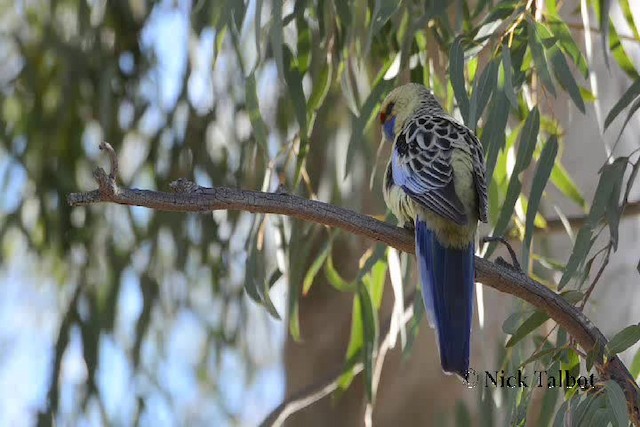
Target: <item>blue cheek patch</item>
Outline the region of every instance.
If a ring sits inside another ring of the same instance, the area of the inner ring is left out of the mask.
[[[390,118],[384,123],[383,128],[385,133],[388,138],[392,141],[395,139],[395,135],[394,131],[396,120],[396,118],[397,117],[393,116]]]

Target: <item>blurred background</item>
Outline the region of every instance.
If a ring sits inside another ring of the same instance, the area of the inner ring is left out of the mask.
[[[119,157],[122,186],[168,191],[170,181],[184,177],[203,185],[273,191],[282,183],[291,191],[385,219],[386,211],[381,195],[381,174],[390,148],[378,149],[377,103],[396,83],[410,80],[428,82],[451,112],[455,108],[452,87],[447,84],[448,48],[455,35],[469,30],[467,22],[487,22],[496,2],[380,1],[290,1],[0,0],[0,415],[0,426],[52,425],[257,425],[285,398],[341,369],[353,346],[354,293],[337,291],[341,277],[354,278],[369,259],[377,262],[365,279],[378,284],[379,321],[389,319],[395,297],[387,278],[387,258],[378,256],[370,241],[281,217],[221,211],[210,214],[183,214],[104,204],[70,209],[65,200],[68,193],[95,189],[91,169],[108,163],[97,147],[102,140],[112,143]],[[584,115],[565,91],[539,102],[543,113],[554,118],[541,127],[561,137],[558,161],[564,174],[550,185],[541,204],[539,229],[544,231],[544,220],[585,215],[598,185],[598,171],[611,154],[628,155],[638,148],[639,120],[630,118],[619,144],[620,118],[603,133],[605,116],[638,75],[640,7],[631,0],[611,3],[610,15],[627,67],[600,47],[599,2],[568,2],[559,10],[589,64],[589,74],[576,77],[586,104]],[[519,399],[468,389],[440,372],[433,333],[422,320],[420,331],[410,327],[411,351],[402,351],[400,344],[387,355],[373,413],[374,425],[511,424]],[[640,292],[638,270],[639,217],[629,214],[620,220],[619,243],[585,311],[608,337],[638,319]],[[472,366],[479,370],[499,369],[505,357],[527,359],[533,344],[505,356],[503,322],[514,312],[532,312],[512,298],[485,288],[481,320],[476,320]],[[347,390],[314,404],[291,418],[291,425],[361,425],[367,402],[364,383],[359,375]],[[552,287],[561,277],[558,267],[571,255],[574,238],[561,226],[534,239],[537,263],[529,270]],[[533,394],[527,401],[531,419],[550,418],[562,399]],[[488,235],[496,223],[509,179],[494,183],[492,225],[482,231]],[[514,83],[521,106],[531,105],[531,76]],[[411,258],[400,257],[406,294],[415,288]],[[511,140],[522,117],[515,113],[499,132]],[[498,169],[511,170],[515,152],[504,149],[497,159]],[[525,223],[523,198],[515,205],[514,223]],[[636,345],[622,354],[623,362],[633,364]],[[511,9],[494,19],[505,22],[520,2],[511,2]],[[640,200],[640,188],[631,187],[629,201]],[[525,2],[542,10],[544,2]],[[532,174],[525,177],[527,195]]]

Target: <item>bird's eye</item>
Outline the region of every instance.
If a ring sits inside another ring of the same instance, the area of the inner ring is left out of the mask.
[[[387,106],[385,110],[380,113],[380,120],[381,124],[384,124],[392,114],[394,103],[392,102],[387,105]]]

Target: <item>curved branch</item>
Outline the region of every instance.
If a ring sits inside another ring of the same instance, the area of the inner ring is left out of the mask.
[[[174,193],[135,189],[120,188],[116,185],[113,170],[116,165],[112,159],[112,172],[109,176],[101,167],[93,173],[100,187],[92,192],[70,194],[66,200],[72,207],[102,202],[148,207],[157,210],[181,212],[205,212],[217,210],[233,210],[272,214],[279,214],[346,230],[351,233],[379,241],[405,252],[414,253],[414,238],[411,232],[377,220],[369,216],[319,201],[311,200],[283,192],[269,193],[220,187],[214,188],[204,188],[182,180],[173,185]],[[515,296],[526,301],[545,313],[567,331],[586,352],[597,351],[595,360],[601,360],[607,340],[597,327],[580,311],[551,290],[519,272],[476,256],[476,280],[499,291]],[[640,412],[638,405],[640,391],[633,377],[618,357],[611,357],[605,365],[597,366],[603,375],[617,381],[625,392],[631,420],[640,425]],[[112,154],[114,150],[104,142],[100,147]]]

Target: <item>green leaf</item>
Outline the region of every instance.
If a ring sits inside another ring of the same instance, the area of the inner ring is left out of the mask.
[[[332,241],[331,239],[326,242],[325,246],[309,268],[304,278],[302,291],[303,295],[307,295],[313,283],[315,277],[331,252],[331,247]]]
[[[280,76],[284,77],[285,73],[283,55],[283,44],[284,44],[282,15],[283,11],[283,0],[273,0],[271,7],[272,13],[271,19],[270,40],[271,47]]]
[[[617,382],[613,380],[607,380],[604,384],[605,386],[607,401],[610,412],[616,424],[620,427],[626,427],[629,423],[626,400],[623,390]]]
[[[478,119],[480,118],[496,85],[496,80],[498,68],[498,63],[495,61],[491,61],[484,69],[479,78],[475,80],[474,86],[470,102],[469,113],[469,120],[467,125],[475,132]]]
[[[620,67],[631,79],[635,80],[640,77],[633,63],[627,54],[620,40],[616,30],[614,26],[610,26],[610,37],[609,48],[614,58]]]
[[[265,157],[268,152],[267,140],[268,136],[268,129],[260,113],[257,92],[255,76],[254,71],[246,78],[245,100],[247,107],[251,124],[253,129],[256,140],[262,148],[265,155]]]
[[[373,402],[375,391],[373,387],[374,363],[377,350],[377,313],[367,287],[363,284],[358,285],[358,298],[360,303],[362,319],[364,343],[363,350],[365,385],[369,402]]]
[[[453,89],[456,100],[465,124],[468,124],[469,112],[469,101],[465,87],[464,70],[464,50],[462,46],[462,40],[458,36],[451,45],[449,60],[450,60],[449,68],[451,84]]]
[[[591,238],[591,232],[590,228],[585,226],[580,229],[576,238],[572,252],[566,266],[565,270],[557,288],[561,291],[575,273],[580,265],[583,263],[592,245]]]
[[[310,112],[318,110],[322,105],[331,86],[332,80],[332,66],[330,62],[326,62],[323,66],[318,78],[313,87],[312,92],[307,103],[307,107]]]
[[[505,130],[509,115],[509,107],[505,93],[499,90],[494,95],[490,105],[488,117],[482,133],[481,138],[486,155],[486,163],[487,177],[493,177],[493,174],[500,150],[504,148],[505,144]]]
[[[513,215],[514,207],[522,189],[522,185],[518,178],[517,174],[514,172],[510,178],[506,195],[502,207],[500,211],[500,215],[497,221],[492,234],[496,236],[502,236],[507,228]],[[491,256],[496,247],[496,243],[492,241],[485,255],[487,257]]]
[[[526,213],[525,234],[523,244],[522,263],[525,267],[529,265],[529,255],[534,229],[534,222],[542,195],[551,174],[555,161],[558,149],[557,137],[551,136],[546,143],[538,160],[538,166],[533,181]]]
[[[572,425],[581,426],[585,426],[590,425],[594,416],[596,411],[600,409],[600,404],[603,400],[599,394],[587,394],[583,399],[577,407],[575,412],[572,418]]]
[[[346,158],[345,179],[350,173],[352,168],[349,166],[353,164],[353,158],[364,135],[365,130],[371,122],[383,98],[393,86],[393,80],[381,80],[372,89],[369,95],[360,110],[359,116],[353,120],[352,127],[352,131]]]
[[[504,74],[504,93],[509,101],[513,108],[518,108],[518,102],[515,93],[513,82],[513,72],[510,49],[506,40],[505,40],[502,46],[502,66]]]
[[[523,362],[519,365],[522,368],[531,363],[545,357],[554,355],[560,351],[560,349],[554,347],[552,348],[548,348],[544,350],[540,351],[537,352]]]
[[[619,225],[621,210],[619,207],[620,195],[622,188],[622,183],[628,163],[628,157],[622,157],[616,159],[609,167],[613,168],[614,181],[612,190],[611,190],[605,213],[610,233],[610,238],[614,251],[617,250],[619,237]]]
[[[580,90],[566,61],[563,54],[558,45],[555,45],[548,50],[548,55],[556,78],[560,84],[567,92],[573,101],[574,103],[583,114],[585,113],[585,107]]]
[[[520,138],[518,146],[518,151],[516,157],[516,161],[513,174],[518,174],[525,170],[529,166],[536,144],[540,126],[540,113],[536,105],[529,113],[520,134]]]
[[[326,261],[324,264],[324,269],[325,275],[330,284],[336,289],[341,292],[351,292],[355,291],[356,285],[355,283],[351,283],[342,278],[334,266],[332,258],[331,251],[327,254]]]
[[[608,210],[611,210],[611,201],[612,197],[616,199],[616,207],[619,196],[619,190],[615,195],[617,187],[623,178],[627,163],[626,158],[618,158],[611,164],[607,164],[602,168],[600,177],[591,208],[587,217],[587,222],[580,230],[576,239],[572,253],[567,264],[566,269],[559,283],[559,289],[563,288],[573,276],[577,270],[584,262],[588,253],[592,246],[592,231],[604,217]],[[613,235],[617,235],[617,220],[612,229]],[[616,219],[620,212],[609,214]]]
[[[307,131],[306,103],[302,83],[302,75],[296,66],[293,55],[287,46],[284,45],[283,52],[284,77],[287,84],[288,92],[294,107],[295,113],[300,129],[300,135],[306,135]]]
[[[254,29],[256,50],[257,62],[259,63],[261,60],[261,47],[262,31],[261,20],[263,0],[256,0],[256,3],[254,15]]]
[[[609,14],[611,0],[598,0],[599,10],[600,26],[603,54],[607,68],[609,68],[608,51],[607,49],[610,29]]]
[[[297,68],[302,75],[306,73],[311,63],[312,40],[311,31],[307,22],[303,15],[297,15],[296,22],[298,32],[297,47],[297,56],[296,58]]]
[[[263,282],[264,285],[262,289],[261,296],[263,300],[263,305],[266,309],[268,313],[272,315],[276,320],[281,320],[281,317],[276,309],[270,296],[270,290],[277,280],[281,277],[283,273],[277,267],[270,276],[268,281]]]
[[[535,22],[529,17],[527,21],[528,36],[529,46],[533,59],[536,71],[542,83],[553,96],[556,96],[555,88],[550,74],[548,65],[544,53],[543,44],[536,28]]]
[[[559,408],[554,419],[553,426],[554,427],[564,427],[565,425],[565,416],[567,412],[568,401],[564,401]]]
[[[536,329],[544,323],[548,319],[548,315],[542,312],[536,311],[530,317],[525,320],[508,341],[505,346],[507,347],[512,347],[524,338],[530,333]]]
[[[357,294],[353,297],[351,325],[350,337],[346,356],[347,360],[351,360],[357,357],[361,353],[363,346],[364,338],[361,303]],[[341,390],[346,390],[352,382],[354,375],[352,371],[347,371],[340,377],[339,386]]]
[[[502,331],[506,334],[513,335],[517,330],[526,318],[530,317],[533,312],[530,310],[526,310],[524,311],[517,311],[511,314],[503,323],[502,327]]]
[[[403,357],[406,359],[410,353],[413,346],[417,337],[418,332],[420,323],[425,313],[425,309],[422,297],[420,292],[416,292],[413,304],[414,315],[409,322],[407,329],[407,339],[405,347],[403,351]],[[407,282],[403,280],[405,283]]]
[[[632,325],[625,328],[621,331],[616,334],[607,344],[606,349],[610,355],[614,355],[620,353],[624,351],[633,345],[640,340],[640,325]]]
[[[375,3],[372,20],[371,22],[365,51],[369,53],[373,38],[382,28],[387,21],[399,10],[402,0],[376,0]]]
[[[637,380],[640,376],[640,349],[638,349],[631,364],[630,369],[629,369],[631,374],[633,378]]]
[[[640,79],[637,79],[625,92],[610,111],[605,120],[604,127],[605,131],[609,126],[624,109],[633,101],[640,95]]]
[[[580,49],[573,38],[571,31],[565,22],[561,18],[556,15],[547,16],[547,24],[552,33],[558,40],[560,48],[567,53],[581,73],[583,77],[587,78],[589,72],[587,63]]]
[[[566,197],[574,202],[583,209],[586,209],[586,202],[580,191],[572,179],[568,172],[562,165],[559,160],[557,160],[552,171],[551,177],[551,181],[558,190]]]
[[[640,97],[638,97],[631,106],[627,114],[627,116],[622,126],[618,135],[617,140],[619,140],[624,130],[632,117],[635,113],[640,107]]]

